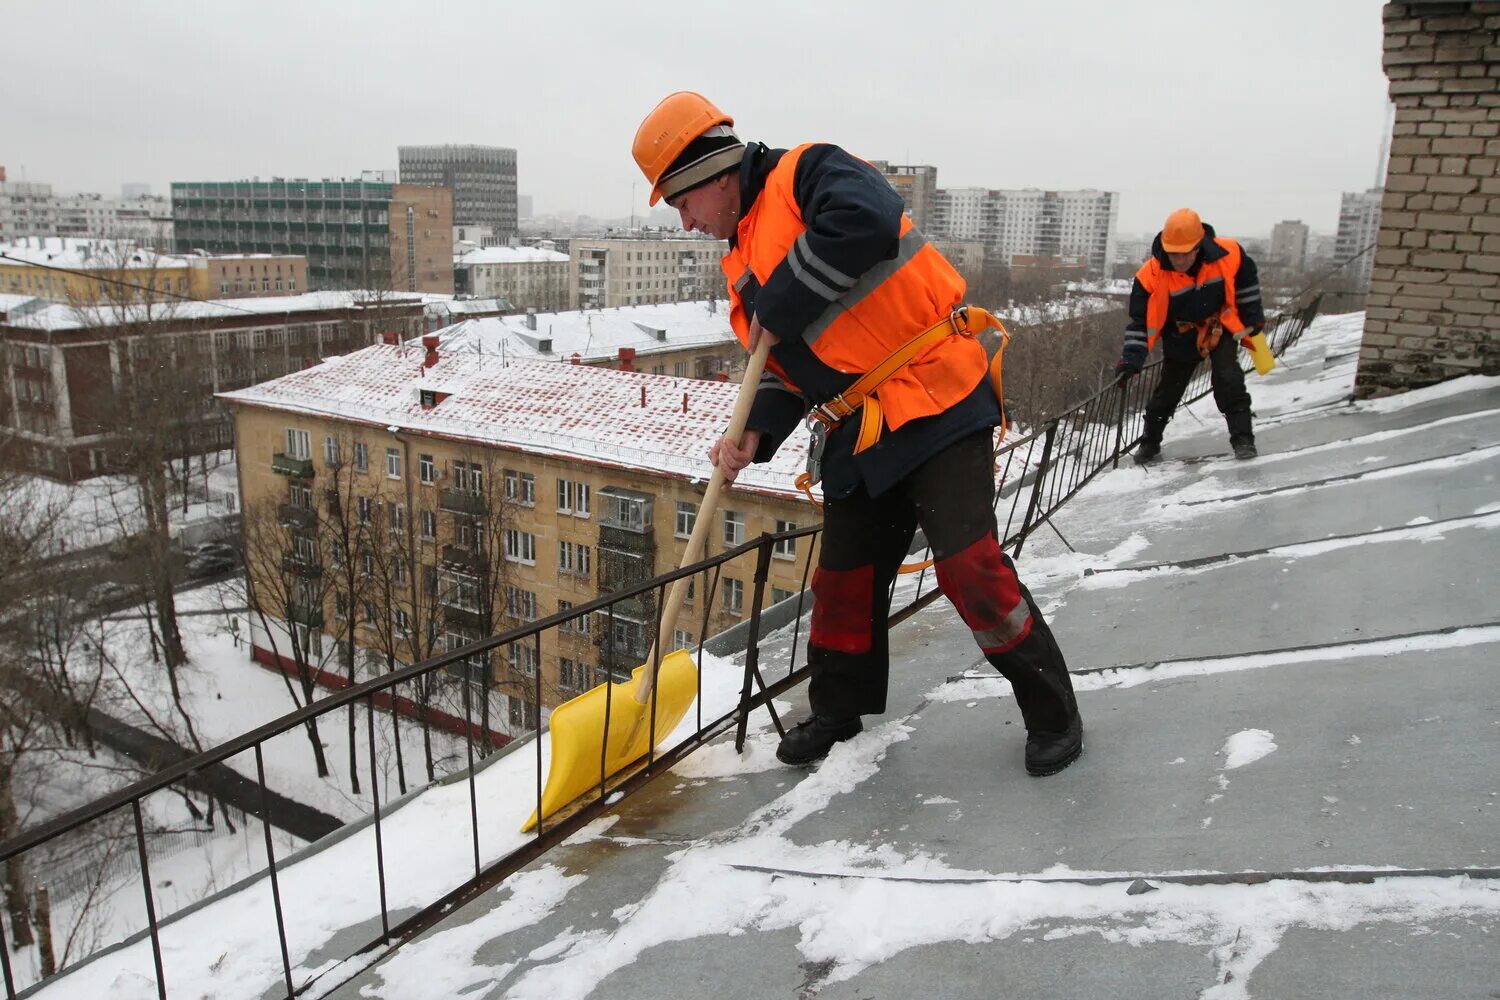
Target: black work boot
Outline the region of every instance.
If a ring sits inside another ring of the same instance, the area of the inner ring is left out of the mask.
[[[1246,460],[1258,457],[1258,451],[1252,437],[1231,437],[1231,445],[1235,458],[1239,460]]]
[[[1161,453],[1161,442],[1167,421],[1148,412],[1144,418],[1143,438],[1136,448],[1134,453],[1135,461],[1140,464],[1145,464],[1154,460]]]
[[[1241,460],[1254,459],[1258,454],[1254,441],[1252,415],[1248,409],[1224,414],[1230,437],[1230,442],[1235,458]]]
[[[1045,776],[1061,771],[1078,758],[1083,748],[1083,738],[1081,715],[1075,710],[1073,719],[1066,730],[1061,732],[1029,731],[1025,754],[1025,765],[1028,773],[1034,776]]]
[[[863,727],[859,717],[844,720],[830,719],[814,715],[788,731],[777,748],[776,756],[783,763],[794,766],[811,764],[827,756],[834,744],[850,739],[862,731]]]

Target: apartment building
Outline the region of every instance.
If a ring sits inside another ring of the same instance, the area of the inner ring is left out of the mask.
[[[743,369],[746,356],[729,323],[727,301],[711,301],[621,307],[608,309],[471,318],[436,331],[444,351],[491,355],[506,361],[542,361],[588,365],[693,379],[719,379]]]
[[[115,465],[114,454],[135,430],[122,420],[125,405],[119,399],[132,388],[132,372],[142,365],[172,395],[159,405],[174,408],[180,451],[193,454],[232,446],[228,415],[213,394],[264,381],[381,340],[387,331],[403,338],[421,335],[424,309],[420,297],[363,297],[355,293],[331,292],[292,296],[216,301],[132,303],[80,308],[28,296],[0,295],[0,434],[19,444],[20,459],[30,470],[60,480],[77,480],[109,472]],[[168,386],[160,373],[173,372]]]
[[[453,193],[453,225],[458,226],[482,226],[491,228],[491,236],[503,242],[518,232],[517,151],[511,148],[464,144],[398,146],[401,183],[449,188]]]
[[[235,253],[291,254],[306,257],[311,290],[383,289],[452,292],[452,278],[449,260],[452,223],[451,194],[447,199],[433,191],[413,190],[394,181],[393,172],[370,171],[358,179],[310,181],[306,179],[245,180],[222,182],[173,182],[171,192],[175,251],[184,254],[200,249],[212,254]]]
[[[1343,270],[1342,287],[1357,294],[1363,294],[1369,287],[1375,256],[1374,244],[1379,236],[1384,189],[1378,187],[1359,192],[1347,192],[1342,195],[1334,255],[1334,264],[1349,262]]]
[[[280,296],[307,290],[307,260],[301,256],[264,254],[188,255],[167,254],[126,239],[113,240],[70,237],[22,237],[0,245],[0,293],[37,297],[73,304],[157,297],[185,296],[196,299]]]
[[[314,669],[354,677],[421,659],[632,586],[679,565],[711,471],[705,456],[732,410],[737,386],[565,364],[508,361],[495,355],[449,350],[429,335],[422,346],[380,345],[222,397],[234,412],[252,599],[267,618],[252,635],[257,659],[286,670]],[[462,686],[484,728],[511,736],[532,728],[558,703],[645,661],[656,605],[651,597],[580,617],[542,636],[451,667],[446,691],[420,693],[456,706]],[[710,553],[819,518],[792,484],[806,457],[807,434],[801,429],[771,463],[746,470],[715,512]],[[753,560],[728,564],[716,582],[696,579],[671,647],[684,649],[747,618],[753,594]],[[773,604],[801,589],[811,550],[805,539],[779,545],[764,600]],[[358,653],[337,662],[352,640]]]
[[[870,161],[876,169],[880,170],[887,180],[902,198],[906,212],[912,219],[915,226],[926,234],[931,220],[931,211],[937,196],[937,167],[930,165],[893,165],[886,161]]]
[[[1107,276],[1114,253],[1114,237],[1118,213],[1118,193],[1093,190],[1049,191],[1034,189],[1007,190],[972,188],[937,189],[933,202],[928,236],[939,239],[982,242],[987,258],[1009,265],[1016,257],[1085,258],[1090,276]]]
[[[570,241],[570,305],[577,310],[657,303],[679,302],[724,295],[725,282],[719,262],[728,249],[726,242],[685,236],[665,238],[647,236],[635,237],[575,238]]]
[[[1306,267],[1309,236],[1309,227],[1299,220],[1284,220],[1273,225],[1268,251],[1267,263],[1273,266],[1282,268],[1293,274],[1301,273]]]
[[[518,310],[533,309],[539,312],[553,312],[569,309],[569,256],[552,250],[518,246],[467,247],[454,253],[452,263],[455,293],[480,297],[503,298]]]

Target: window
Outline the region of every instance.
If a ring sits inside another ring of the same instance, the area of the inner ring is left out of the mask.
[[[530,621],[536,619],[538,605],[535,593],[515,586],[507,586],[506,601],[507,614],[524,621]]]
[[[394,448],[387,448],[386,453],[386,474],[388,479],[397,480],[401,479],[401,453],[400,449]]]
[[[293,480],[289,482],[288,493],[288,500],[290,506],[306,510],[312,510],[312,488],[305,483]]]
[[[508,711],[511,728],[535,729],[537,725],[537,713],[536,706],[522,699],[514,697],[508,697]]]
[[[696,521],[697,511],[697,505],[679,501],[676,506],[675,535],[680,538],[686,538],[690,537]]]
[[[340,452],[339,443],[335,437],[328,435],[325,439],[325,463],[332,468],[337,468],[340,464]]]
[[[435,481],[436,475],[436,469],[433,457],[429,454],[421,454],[419,457],[419,479],[424,484],[431,484]]]
[[[507,501],[527,506],[534,506],[535,500],[535,480],[533,475],[528,473],[522,473],[512,470],[504,470],[504,494]]]
[[[505,534],[505,541],[506,557],[508,561],[530,564],[535,564],[535,536],[531,533],[521,531],[517,529],[506,529]]]
[[[741,512],[726,510],[723,517],[723,540],[725,545],[738,545],[743,543],[745,539],[745,515]]]
[[[725,578],[724,583],[722,605],[724,610],[732,614],[739,615],[743,613],[743,592],[744,586],[742,581]]]
[[[787,559],[795,559],[796,539],[782,539],[775,542],[773,549],[773,557]],[[798,525],[794,522],[783,521],[778,519],[776,523],[776,534],[797,530]]]
[[[399,534],[405,530],[405,511],[404,504],[391,504],[389,508],[390,531],[394,534]]]
[[[373,575],[375,566],[374,563],[373,554],[367,550],[361,553],[361,564],[362,570],[365,575]]]
[[[685,361],[674,362],[673,371],[674,376],[681,377],[687,377],[688,373],[688,363]]]
[[[289,428],[286,431],[287,457],[295,459],[310,459],[311,455],[310,446],[310,436],[308,431]]]
[[[559,686],[564,689],[580,691],[588,687],[587,676],[587,667],[569,658],[559,658]]]
[[[590,615],[583,615],[579,617],[563,621],[559,626],[559,632],[570,633],[585,636],[590,635]],[[575,606],[573,602],[564,600],[558,600],[558,612],[566,612]]]
[[[315,539],[302,535],[295,535],[294,540],[294,553],[297,560],[304,563],[312,564],[317,562],[317,545]]]
[[[334,598],[335,618],[340,621],[348,619],[348,596],[343,593],[336,593]]]
[[[693,637],[691,632],[685,630],[677,629],[673,632],[673,649],[693,649]]]
[[[506,656],[511,668],[528,677],[535,677],[537,672],[537,654],[535,646],[529,643],[522,642],[509,645],[506,650]]]
[[[368,446],[361,442],[356,442],[353,447],[354,455],[354,466],[357,472],[366,472],[368,469]]]
[[[362,601],[363,618],[363,622],[367,624],[373,624],[376,619],[376,611],[375,604],[371,601]]]
[[[558,564],[559,572],[573,575],[586,576],[591,572],[591,550],[589,546],[581,543],[573,543],[561,540],[558,544]]]
[[[373,504],[373,500],[369,497],[359,497],[357,500],[357,510],[359,523],[363,525],[368,525],[372,522]]]
[[[393,559],[392,564],[392,583],[396,585],[405,585],[407,578],[407,574],[406,563],[404,558],[398,556]]]
[[[421,539],[429,541],[434,540],[437,534],[437,517],[435,512],[430,510],[422,510],[419,517]]]
[[[392,617],[392,624],[395,632],[399,635],[405,635],[410,633],[410,619],[408,613],[403,609],[398,608],[393,610]]]
[[[346,554],[344,546],[340,541],[335,540],[331,542],[330,554],[332,563],[335,568],[341,569],[345,566]]]
[[[454,481],[455,488],[464,492],[476,495],[483,494],[483,468],[477,463],[471,463],[455,460],[453,464]]]
[[[771,599],[773,604],[780,603],[795,596],[795,592],[772,586],[771,591]]]
[[[557,479],[557,512],[567,513],[580,518],[588,518],[590,511],[590,488],[588,484],[564,479]]]

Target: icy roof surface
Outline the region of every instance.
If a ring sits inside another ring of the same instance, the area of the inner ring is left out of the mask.
[[[533,247],[513,246],[483,247],[454,254],[453,263],[457,265],[535,263],[566,263],[570,256],[559,252]]]
[[[230,401],[259,404],[295,412],[333,416],[545,454],[566,456],[706,481],[713,471],[705,456],[727,424],[738,389],[737,383],[660,376],[565,363],[506,360],[497,355],[439,349],[439,360],[432,368],[423,368],[425,352],[421,347],[376,345],[253,387],[220,395]],[[806,463],[807,431],[800,427],[770,463],[751,466],[739,478],[740,486],[784,495],[793,493],[792,481]],[[422,409],[418,391],[425,389],[451,394],[431,410]]]
[[[288,314],[354,307],[408,307],[421,304],[420,296],[403,294],[376,296],[360,291],[318,291],[296,295],[207,300],[187,300],[168,298],[151,305],[150,317],[162,320],[213,319],[239,316]],[[125,307],[96,307],[79,309],[67,304],[57,303],[7,322],[12,326],[55,331],[117,325],[125,311]],[[147,318],[142,308],[132,307],[131,314]]]
[[[191,257],[160,252],[149,248],[139,248],[129,241],[53,236],[45,237],[33,236],[0,243],[0,252],[9,258],[0,262],[6,264],[25,263],[78,270],[94,269],[186,267]]]
[[[535,314],[535,331],[530,328],[526,315],[475,318],[437,331],[445,348],[454,351],[500,355],[509,359],[570,360],[576,352],[584,362],[616,357],[620,348],[632,348],[642,353],[731,343],[736,339],[729,322],[727,302],[717,301],[712,312],[704,301]],[[541,350],[544,341],[550,341],[550,350]]]

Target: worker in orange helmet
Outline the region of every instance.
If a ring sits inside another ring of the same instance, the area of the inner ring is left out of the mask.
[[[1121,384],[1141,371],[1151,349],[1159,338],[1164,352],[1161,377],[1145,408],[1143,437],[1135,452],[1136,461],[1147,464],[1159,455],[1163,433],[1201,360],[1210,361],[1212,390],[1217,407],[1225,417],[1235,458],[1250,459],[1257,455],[1252,423],[1251,402],[1235,345],[1251,348],[1249,338],[1263,330],[1265,321],[1256,263],[1235,241],[1217,236],[1195,211],[1184,207],[1172,213],[1153,242],[1152,255],[1136,273],[1129,305],[1129,318],[1122,355],[1115,369]]]
[[[1002,421],[984,350],[973,335],[963,279],[904,214],[902,200],[879,171],[833,144],[813,143],[782,150],[740,140],[731,119],[700,94],[679,91],[663,100],[644,120],[634,141],[634,158],[652,186],[651,203],[662,200],[680,213],[683,228],[729,241],[724,259],[732,328],[748,351],[767,339],[772,346],[742,440],[720,439],[709,455],[731,483],[750,462],[766,462],[805,416],[810,420],[825,502],[824,530],[813,590],[808,697],[813,716],[786,733],[776,753],[785,764],[810,764],[862,730],[861,716],[885,712],[888,674],[887,627],[891,586],[919,525],[932,549],[939,586],[954,604],[988,661],[1010,681],[1028,732],[1024,761],[1031,775],[1054,774],[1070,764],[1082,750],[1082,726],[1065,661],[1044,618],[996,539],[992,455],[993,429]]]

